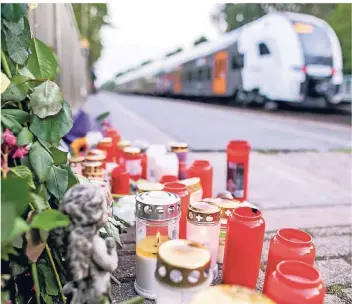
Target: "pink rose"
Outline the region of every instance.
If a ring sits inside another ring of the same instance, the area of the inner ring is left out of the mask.
[[[14,158],[18,158],[22,159],[27,153],[28,155],[28,150],[24,147],[18,147],[15,152],[12,156]]]
[[[3,141],[10,146],[15,146],[16,144],[16,138],[12,132],[7,128],[6,129],[3,133],[2,136]]]

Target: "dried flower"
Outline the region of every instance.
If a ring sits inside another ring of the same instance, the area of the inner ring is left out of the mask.
[[[1,72],[1,94],[5,92],[7,88],[10,84],[10,81],[6,75]]]
[[[22,159],[27,153],[28,155],[28,150],[24,147],[18,147],[15,152],[12,156],[14,158],[18,158]]]
[[[9,145],[10,146],[15,146],[16,144],[16,138],[14,134],[7,128],[6,128],[2,135],[3,142]]]

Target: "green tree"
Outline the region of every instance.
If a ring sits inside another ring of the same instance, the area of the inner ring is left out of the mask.
[[[200,44],[204,42],[206,42],[209,40],[204,36],[199,37],[197,40],[194,41],[193,45],[195,46]]]
[[[77,22],[80,32],[82,39],[87,39],[89,44],[89,56],[88,60],[89,68],[92,68],[93,64],[98,60],[101,54],[102,47],[100,35],[100,30],[103,25],[108,25],[107,20],[108,9],[107,8],[107,4],[97,3],[91,3],[87,4],[72,4]]]
[[[103,90],[110,91],[114,91],[116,89],[116,85],[114,81],[106,81],[106,82],[102,84],[101,89]]]
[[[339,39],[341,46],[343,57],[343,69],[345,74],[352,74],[352,56],[351,52],[352,48],[352,35],[351,30],[352,26],[351,21],[351,11],[352,5],[347,3],[338,3],[335,11],[331,14],[327,20],[332,27],[335,31]]]

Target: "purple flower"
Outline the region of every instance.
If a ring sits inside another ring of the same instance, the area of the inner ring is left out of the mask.
[[[2,137],[4,143],[9,145],[10,146],[16,146],[16,138],[14,134],[7,128],[5,128],[7,129],[3,132]]]
[[[28,155],[28,150],[24,147],[18,147],[15,151],[13,155],[11,156],[14,158],[18,158],[22,159],[27,153]]]

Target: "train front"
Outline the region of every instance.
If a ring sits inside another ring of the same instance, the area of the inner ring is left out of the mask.
[[[342,67],[342,57],[341,48],[337,36],[331,27],[325,22],[317,18],[310,16],[306,16],[299,18],[295,14],[291,20],[299,41],[303,55],[304,64],[300,68],[304,75],[304,80],[300,85],[300,98],[306,106],[321,107],[331,107],[341,103],[342,100],[340,91],[343,80]]]

